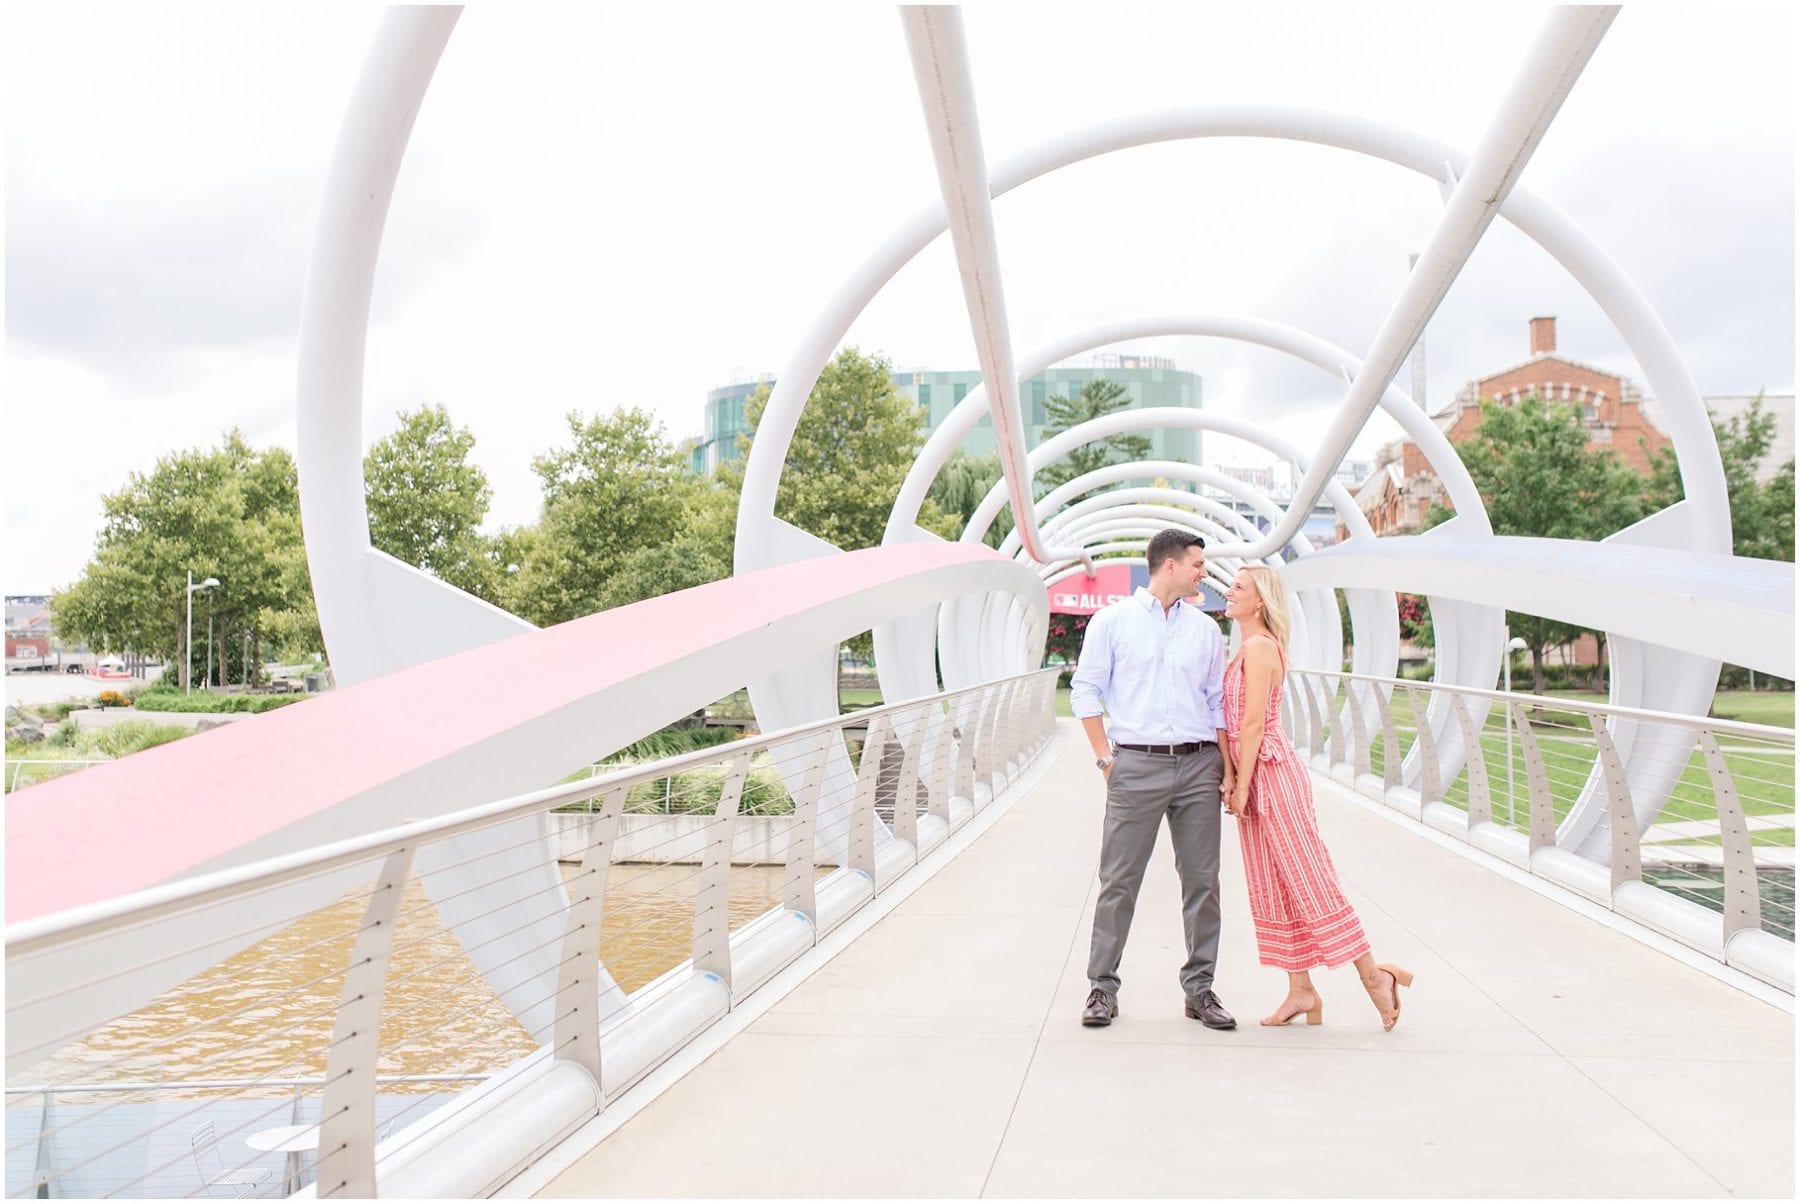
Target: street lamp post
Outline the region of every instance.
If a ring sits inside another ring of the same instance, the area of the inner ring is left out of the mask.
[[[218,586],[220,582],[217,578],[209,577],[197,584],[193,581],[192,572],[188,570],[186,588],[186,639],[183,676],[186,684],[185,693],[191,694],[192,648],[192,599],[195,592]]]

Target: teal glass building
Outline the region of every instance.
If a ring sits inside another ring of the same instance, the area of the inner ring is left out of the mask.
[[[1027,380],[1021,390],[1021,405],[1026,425],[1028,446],[1034,447],[1045,440],[1047,398],[1074,395],[1095,379],[1106,379],[1126,388],[1130,408],[1202,408],[1202,380],[1199,375],[1176,368],[1171,359],[1138,355],[1098,356],[1090,366],[1051,368]],[[704,431],[689,453],[692,471],[702,474],[739,455],[738,434],[749,435],[748,399],[773,379],[732,384],[707,393]],[[929,428],[934,430],[982,379],[979,370],[947,371],[897,370],[892,374],[896,391],[925,411]],[[1201,432],[1193,429],[1159,429],[1143,432],[1151,439],[1154,458],[1197,464],[1201,462]],[[990,417],[985,414],[959,447],[969,455],[987,455],[998,450]]]

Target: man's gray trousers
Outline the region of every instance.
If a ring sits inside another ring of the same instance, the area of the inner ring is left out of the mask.
[[[1222,757],[1217,745],[1209,743],[1193,754],[1174,756],[1119,749],[1109,777],[1099,873],[1100,891],[1095,913],[1088,969],[1090,985],[1116,994],[1120,985],[1118,971],[1142,881],[1163,818],[1167,816],[1181,885],[1187,957],[1179,975],[1184,994],[1192,996],[1212,986],[1221,926],[1218,880],[1220,849]]]

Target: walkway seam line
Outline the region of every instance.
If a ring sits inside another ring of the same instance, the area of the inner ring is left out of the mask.
[[[1084,919],[1089,914],[1088,907],[1098,887],[1097,877],[1099,860],[1097,851],[1092,862],[1094,868],[1084,895],[1082,908],[1075,918],[1068,949],[1060,972],[1051,987],[1049,1000],[1037,1034],[1032,1043],[1032,1051],[1020,1079],[1014,1099],[978,1193],[978,1198],[986,1198],[994,1171],[1011,1131],[1023,1093],[1029,1079],[1057,1003],[1057,990],[1066,975],[1079,944]]]
[[[1792,1016],[1796,1010],[1795,997],[1668,937],[1578,893],[1410,817],[1309,766],[1316,793],[1324,791],[1425,840],[1454,853],[1569,910]]]
[[[492,1193],[489,1198],[530,1198],[536,1196],[595,1152],[605,1139],[616,1133],[773,1008],[956,859],[1007,814],[1040,783],[1067,744],[1067,731],[1055,724],[1045,747],[1004,790],[910,869],[898,881],[840,923],[808,951],[789,964],[616,1099]],[[579,1152],[563,1153],[576,1145]]]

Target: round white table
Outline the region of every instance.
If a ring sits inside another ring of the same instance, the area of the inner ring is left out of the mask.
[[[302,1152],[317,1150],[320,1138],[320,1125],[285,1125],[259,1131],[245,1137],[245,1144],[253,1149],[265,1152],[284,1152],[287,1156],[286,1168],[287,1180],[286,1194],[291,1196],[300,1189],[301,1157]]]

